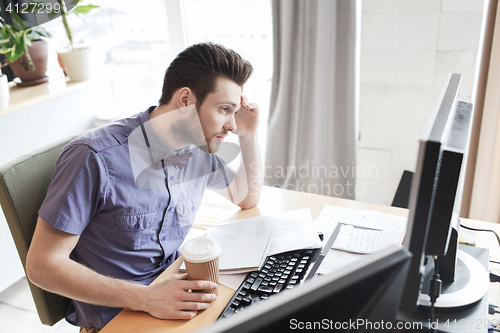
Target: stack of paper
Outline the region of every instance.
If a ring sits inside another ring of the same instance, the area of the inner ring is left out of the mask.
[[[271,216],[259,216],[223,223],[214,225],[207,230],[207,236],[211,237],[218,241],[221,246],[220,269],[220,274],[231,274],[254,270],[258,269],[266,256],[283,252],[304,248],[316,248],[321,246],[318,236],[312,224],[311,213],[309,209],[302,209]]]
[[[403,235],[400,231],[394,230],[381,230],[357,227],[352,225],[341,224],[341,228],[337,237],[332,246],[333,249],[335,249],[358,254],[366,254],[375,252],[392,245],[398,245],[401,243]]]
[[[327,235],[331,233],[340,222],[341,228],[332,248],[348,252],[362,254],[372,253],[382,249],[391,245],[400,245],[405,234],[407,218],[373,211],[330,206],[326,204],[316,219],[314,223],[317,229]]]

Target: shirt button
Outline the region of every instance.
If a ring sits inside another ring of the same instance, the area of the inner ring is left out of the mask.
[[[167,210],[170,212],[174,211],[173,210],[173,207],[171,207]]]
[[[140,224],[135,224],[134,227],[135,230],[138,230],[140,226],[138,225]]]
[[[166,240],[166,236],[163,236],[162,239],[164,242]]]
[[[191,209],[191,211],[194,211],[195,209],[194,205]]]
[[[127,132],[123,132],[123,136],[128,137],[129,133]]]
[[[174,176],[170,176],[170,180],[173,180],[174,178]]]

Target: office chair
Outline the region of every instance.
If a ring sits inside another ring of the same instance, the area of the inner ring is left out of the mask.
[[[413,177],[413,172],[405,170],[404,171],[401,178],[391,206],[403,208],[408,208],[412,181]]]
[[[35,228],[38,216],[38,211],[44,199],[55,168],[56,160],[63,148],[73,137],[57,142],[20,157],[0,168],[0,203],[4,213],[25,271],[27,254]],[[43,324],[51,326],[64,318],[69,299],[43,290],[28,281],[40,320]]]

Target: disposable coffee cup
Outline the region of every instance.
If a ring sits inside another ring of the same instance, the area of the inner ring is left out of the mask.
[[[182,255],[185,263],[187,275],[189,280],[204,280],[213,282],[217,284],[219,279],[219,259],[221,248],[219,244],[214,239],[205,236],[201,236],[190,240],[191,241],[186,242],[182,250]],[[193,290],[193,292],[213,293],[217,295],[218,293],[218,289],[212,289],[210,290]]]

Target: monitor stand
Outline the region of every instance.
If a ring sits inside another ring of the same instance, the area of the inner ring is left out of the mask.
[[[489,286],[489,276],[487,271],[477,259],[460,249],[458,249],[457,254],[455,280],[452,284],[443,280],[442,287],[442,291],[436,302],[435,307],[437,312],[441,310],[446,311],[451,308],[458,308],[465,307],[477,303],[487,293]],[[434,265],[433,260],[430,260],[426,266],[422,291],[419,297],[419,306],[427,307],[431,306],[430,298],[428,294],[429,283],[434,273]]]
[[[452,300],[447,300],[446,292],[438,298],[438,302],[442,296],[445,301],[441,301],[444,305],[435,311],[435,323],[430,323],[430,316],[429,307],[421,305],[415,312],[398,312],[396,319],[399,321],[419,323],[425,328],[438,328],[438,332],[457,332],[461,331],[468,332],[487,332],[488,300],[487,294],[479,297],[479,299],[471,304],[458,306],[448,307],[445,305],[456,301],[460,303],[467,303],[468,301],[460,301],[460,297],[456,297],[457,293],[455,287],[451,287],[445,288],[445,284],[443,284],[443,290],[448,289]],[[484,272],[488,268],[489,262],[489,254],[488,250],[459,244],[457,254],[458,260],[457,267],[467,265],[470,259],[467,255],[471,256],[473,260],[478,262]],[[481,293],[486,285],[486,291],[489,287],[489,280],[487,274],[487,280],[473,286],[479,290],[476,294]],[[460,282],[463,272],[457,271],[456,280]],[[462,299],[471,299],[476,297],[466,296]],[[466,288],[467,283],[458,283]],[[478,270],[477,266],[473,266],[472,270]],[[463,251],[466,255],[465,256],[459,253]],[[423,284],[428,283],[428,277],[426,277],[427,282]],[[475,275],[472,272],[471,276]]]

